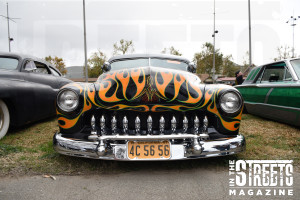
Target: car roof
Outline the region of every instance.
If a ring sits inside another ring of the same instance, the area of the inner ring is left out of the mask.
[[[273,64],[282,62],[286,62],[287,61],[288,62],[294,60],[300,59],[300,57],[296,58],[292,58],[284,59],[276,61],[271,62],[257,66],[260,67]]]
[[[48,62],[43,59],[33,56],[19,53],[4,52],[0,52],[0,56],[14,57],[20,59],[28,59],[28,58],[42,63],[52,67],[56,69],[52,64]]]
[[[109,59],[108,62],[114,62],[116,60],[130,59],[139,58],[155,58],[172,59],[179,60],[187,63],[191,62],[187,59],[183,57],[179,56],[172,55],[160,54],[124,54],[126,55],[121,55],[115,56]]]

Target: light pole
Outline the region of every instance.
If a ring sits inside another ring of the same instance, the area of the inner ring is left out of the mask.
[[[250,4],[250,0],[248,0],[248,10],[249,26],[249,67],[253,66],[252,65],[252,49],[251,34],[251,13]]]
[[[10,30],[9,21],[12,21],[16,23],[13,19],[21,19],[19,18],[11,18],[9,17],[8,2],[7,4],[7,16],[0,15],[1,16],[7,19],[8,33],[8,40],[9,52],[11,52],[11,46],[10,44],[13,40],[14,39],[10,37]]]
[[[219,32],[216,30],[215,29],[215,0],[214,1],[214,13],[213,11],[214,18],[213,33],[212,35],[213,39],[213,70],[212,68],[213,73],[213,77],[212,78],[214,84],[215,82],[215,34]]]
[[[83,0],[83,15],[84,31],[84,47],[85,63],[85,79],[87,83],[88,81],[88,75],[87,60],[87,51],[86,36],[86,26],[85,11],[85,0]]]
[[[294,45],[294,29],[296,25],[296,20],[300,18],[300,16],[297,17],[299,18],[292,16],[291,17],[286,23],[291,23],[291,25],[293,29],[293,41],[292,54],[292,58],[296,57],[295,56],[294,51],[295,50]]]

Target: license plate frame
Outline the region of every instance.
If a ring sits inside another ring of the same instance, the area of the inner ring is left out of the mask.
[[[169,140],[155,140],[153,141],[128,141],[127,144],[127,150],[126,154],[128,159],[131,160],[167,160],[171,159],[172,155],[172,146]],[[155,151],[153,156],[150,154],[151,146],[152,145],[154,145],[154,150],[153,148],[151,149]],[[145,155],[141,155],[145,153],[145,148],[149,151],[147,156]],[[134,155],[131,155],[132,146],[134,146]],[[162,145],[161,147],[162,153],[159,149],[159,146],[157,145]],[[141,146],[137,149],[137,147],[133,145],[137,145]],[[167,152],[168,149],[169,153],[168,155],[164,154]],[[165,146],[167,146],[168,147],[166,151]],[[140,155],[139,155],[137,155],[138,150]],[[164,155],[160,156],[160,154],[161,153]],[[144,145],[148,145],[148,147],[144,147],[146,146]]]

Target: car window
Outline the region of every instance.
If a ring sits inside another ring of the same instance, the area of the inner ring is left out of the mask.
[[[135,68],[139,67],[152,66],[165,68],[176,69],[187,71],[188,65],[188,64],[179,60],[170,59],[166,59],[150,58],[152,59],[146,58],[141,58],[137,59],[128,59],[115,61],[111,63],[111,68],[112,70],[116,70],[130,68]]]
[[[273,82],[278,82],[286,80],[290,80],[291,76],[290,72],[288,70],[284,62],[282,63],[278,63],[271,65],[266,66],[265,69],[264,73],[259,77],[258,81],[262,82],[260,83]]]
[[[51,72],[54,76],[61,76],[58,72],[51,67],[49,67],[49,68]]]
[[[284,81],[292,81],[293,79],[291,74],[287,68],[286,67],[285,72]]]
[[[51,74],[51,73],[48,69],[46,65],[38,62],[34,62],[37,68],[35,71],[35,73],[46,74]]]
[[[0,57],[0,69],[4,69],[13,70],[17,69],[18,63],[19,63],[18,59],[14,58],[2,57]]]
[[[130,68],[135,68],[140,67],[149,66],[149,60],[148,58],[146,58],[141,59],[133,59],[119,60],[112,63],[111,64],[111,68],[112,70],[116,70]]]
[[[152,58],[150,61],[150,65],[153,66],[161,67],[164,68],[175,69],[187,71],[188,65],[187,63],[177,60],[167,59],[160,59]]]

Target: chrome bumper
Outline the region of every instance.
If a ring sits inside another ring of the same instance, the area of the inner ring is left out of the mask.
[[[111,142],[104,146],[103,141],[115,141],[119,140],[130,141],[157,141],[161,140],[184,139],[188,139],[197,140],[202,137],[191,134],[170,135],[132,136],[123,136],[119,135],[111,136],[102,136],[91,138],[95,141],[86,141],[75,139],[63,137],[61,133],[55,133],[53,140],[53,144],[54,148],[58,153],[71,156],[91,158],[94,159],[119,160],[126,160],[130,161],[127,155],[127,144],[120,144]],[[195,147],[185,143],[181,144],[171,144],[171,155],[170,160],[194,159],[199,158],[212,157],[229,155],[238,153],[244,150],[246,145],[244,135],[239,135],[229,138],[224,138],[216,140],[203,140],[199,141],[200,149],[195,151],[193,148]],[[148,160],[154,160],[153,158]],[[102,149],[105,148],[105,151]]]

